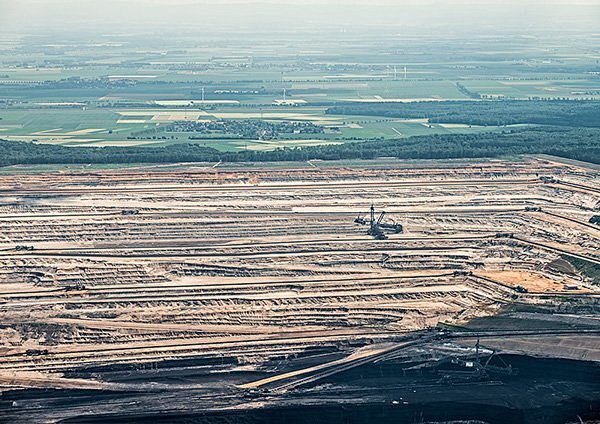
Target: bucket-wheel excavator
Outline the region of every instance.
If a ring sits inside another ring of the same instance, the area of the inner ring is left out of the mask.
[[[367,234],[378,240],[384,240],[388,238],[385,232],[399,233],[403,233],[403,226],[393,221],[389,222],[383,222],[386,212],[382,210],[376,220],[375,215],[375,208],[373,204],[370,206],[369,219],[366,219],[365,214],[359,214],[354,222],[363,225],[368,225],[369,227]]]

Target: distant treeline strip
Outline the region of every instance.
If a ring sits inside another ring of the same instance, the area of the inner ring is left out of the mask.
[[[69,147],[3,140],[0,140],[0,166],[23,164],[81,164],[134,163],[218,162],[231,162],[305,161],[311,159],[333,160],[342,159],[371,159],[379,157],[395,157],[403,159],[438,159],[494,157],[523,154],[546,154],[600,164],[600,130],[591,128],[571,129],[556,127],[535,127],[509,130],[499,133],[463,134],[420,136],[396,140],[369,141],[343,144],[280,149],[268,152],[258,151],[223,152],[196,144],[179,144],[162,147]]]
[[[600,127],[600,101],[554,100],[502,100],[500,101],[437,101],[405,103],[349,103],[339,104],[328,109],[327,114],[375,116],[414,119],[428,119],[433,123],[446,123],[476,125],[503,125],[526,124],[578,127]]]

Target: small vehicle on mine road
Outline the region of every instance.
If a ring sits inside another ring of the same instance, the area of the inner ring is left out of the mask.
[[[270,392],[266,389],[262,388],[258,388],[256,389],[251,389],[247,390],[243,393],[243,397],[247,399],[254,399],[262,397]]]
[[[16,247],[15,245],[15,250],[18,251],[33,251],[34,249],[34,247],[29,245],[17,245]]]
[[[41,349],[43,350],[37,349],[28,349],[25,351],[25,355],[28,356],[43,356],[48,354],[48,350],[46,349]]]

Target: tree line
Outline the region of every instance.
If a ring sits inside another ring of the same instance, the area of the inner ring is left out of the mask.
[[[428,119],[433,123],[447,123],[488,126],[493,125],[535,124],[542,125],[581,127],[600,127],[600,101],[560,100],[503,100],[499,101],[446,101],[438,102],[434,101],[405,103],[345,103],[336,105],[327,109],[326,114],[378,116],[411,119]]]

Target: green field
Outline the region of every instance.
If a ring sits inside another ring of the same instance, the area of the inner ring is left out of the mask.
[[[259,150],[308,145],[336,143],[374,139],[396,139],[419,135],[459,133],[473,133],[498,130],[500,127],[439,124],[431,124],[424,120],[409,120],[355,116],[324,116],[324,108],[283,108],[265,107],[259,112],[252,108],[224,109],[218,112],[195,109],[161,109],[101,108],[87,106],[83,107],[29,108],[4,110],[0,111],[0,137],[10,140],[72,146],[102,146],[153,145],[191,142],[190,137],[200,137],[193,133],[167,133],[163,129],[170,123],[199,115],[201,120],[240,119],[265,119],[271,122],[284,121],[306,121],[318,123],[326,128],[335,128],[335,131],[322,134],[292,134],[279,138],[265,141],[232,137],[227,138],[227,134],[218,134],[218,138],[205,135],[193,142],[222,150],[253,149]],[[142,139],[127,139],[134,136]],[[136,115],[128,117],[128,112]]]
[[[279,37],[267,37],[258,33],[232,35],[225,41],[208,42],[183,34],[166,39],[125,33],[111,40],[94,34],[85,39],[74,37],[58,40],[41,33],[32,38],[3,34],[0,38],[0,137],[12,140],[73,146],[151,146],[193,142],[226,151],[259,150],[383,139],[398,139],[421,135],[462,133],[469,134],[504,129],[494,126],[433,124],[424,119],[416,121],[370,116],[325,115],[326,109],[342,102],[359,102],[363,103],[427,101],[484,101],[488,98],[524,99],[537,98],[600,99],[600,82],[593,70],[597,68],[593,47],[579,43],[574,50],[569,39],[562,44],[541,38],[492,39],[483,35],[470,38],[468,43],[458,45],[454,40],[404,39],[396,34],[359,29],[351,35],[335,34],[313,39],[292,33]],[[310,121],[325,128],[321,134],[283,134],[268,140],[222,133],[201,134],[168,132],[164,129],[179,118],[186,120],[255,119],[269,121]],[[160,106],[163,101],[201,101],[216,104],[196,103],[192,107]],[[285,90],[285,100],[297,102],[297,106],[274,106],[274,101],[283,100]]]

